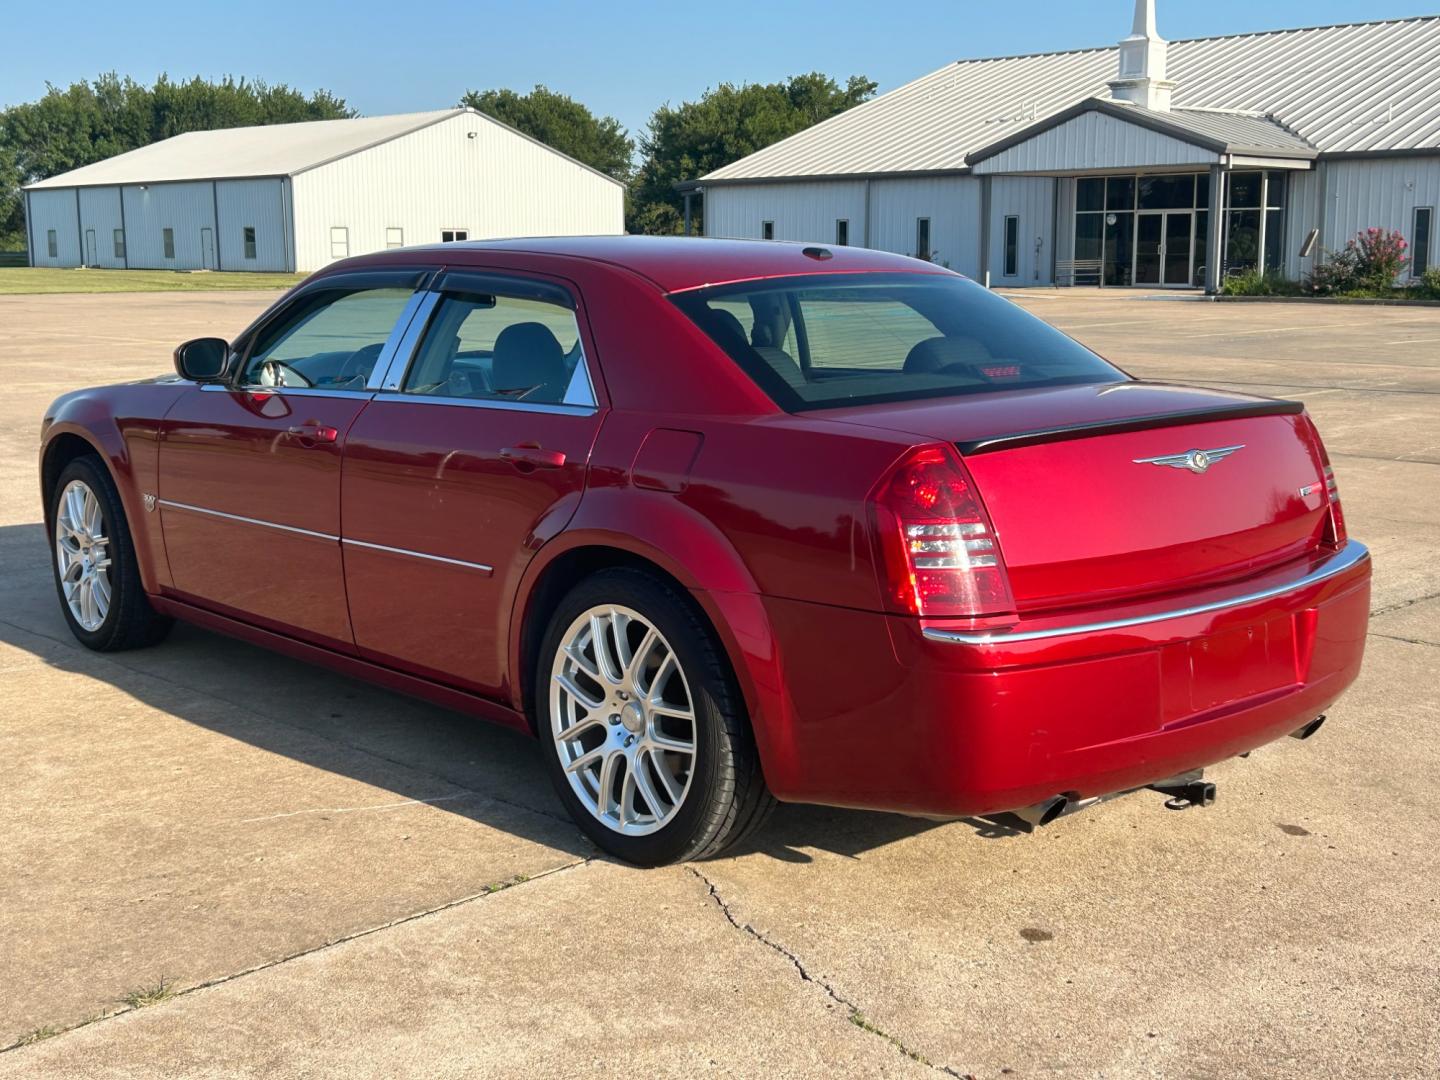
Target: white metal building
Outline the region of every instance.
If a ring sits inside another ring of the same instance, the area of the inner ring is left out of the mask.
[[[525,235],[616,234],[623,232],[624,188],[619,182],[471,109],[190,132],[29,185],[24,190],[30,263],[35,266],[290,271],[312,271],[337,258],[412,244]]]
[[[1115,47],[954,63],[681,187],[703,193],[705,234],[857,244],[929,258],[993,285],[1087,284],[1218,287],[1225,273],[1261,265],[1297,279],[1364,227],[1397,229],[1412,242],[1413,273],[1438,264],[1435,212],[1440,196],[1440,16],[1169,42],[1157,34],[1154,0],[1136,0],[1132,34]]]

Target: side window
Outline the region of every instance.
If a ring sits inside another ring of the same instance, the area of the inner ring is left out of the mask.
[[[331,258],[336,259],[349,257],[348,227],[330,227],[330,236]]]
[[[583,360],[583,351],[574,311],[563,304],[536,298],[466,291],[445,291],[432,317],[424,338],[401,387],[400,393],[461,399],[524,402],[534,404],[595,405],[595,401]]]
[[[414,292],[406,287],[320,290],[302,299],[276,321],[261,330],[249,352],[239,383],[246,386],[278,386],[362,390],[365,386],[379,356],[398,319]]]
[[[174,233],[173,229],[167,227],[162,230],[163,254],[165,259],[175,259],[175,254]]]
[[[257,238],[255,226],[245,226],[243,229],[243,257],[247,260],[255,260],[257,257]]]

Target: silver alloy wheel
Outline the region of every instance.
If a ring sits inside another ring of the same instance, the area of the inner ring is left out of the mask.
[[[103,513],[98,498],[88,485],[80,480],[72,480],[61,494],[56,516],[55,537],[57,567],[65,599],[72,616],[83,629],[94,632],[103,625],[111,604],[110,552]]]
[[[686,676],[670,643],[642,614],[623,606],[605,605],[592,608],[571,623],[553,660],[550,684],[550,717],[555,748],[572,790],[592,816],[622,836],[654,833],[674,818],[686,798],[694,771],[696,744],[694,701]]]

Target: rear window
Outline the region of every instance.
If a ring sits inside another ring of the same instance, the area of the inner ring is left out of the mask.
[[[795,411],[890,401],[1064,385],[1126,381],[1128,376],[1067,336],[986,289],[958,276],[931,274],[864,274],[802,277],[697,289],[673,295],[672,300],[737,362],[784,410]]]

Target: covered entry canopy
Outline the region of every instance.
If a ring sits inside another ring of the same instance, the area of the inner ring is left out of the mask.
[[[1071,180],[1057,180],[1054,231],[1074,238],[1073,258],[1068,264],[1072,282],[1087,273],[1099,284],[1202,285],[1210,292],[1219,291],[1227,257],[1243,246],[1252,257],[1240,265],[1264,266],[1270,244],[1277,248],[1283,232],[1286,171],[1311,169],[1318,148],[1271,116],[1262,113],[1200,109],[1153,109],[1126,101],[1090,98],[967,155],[967,164],[986,185],[996,176],[1049,176]],[[1085,211],[1106,211],[1101,217]]]
[[[999,174],[1069,175],[1125,169],[1261,166],[1269,168],[1308,169],[1319,153],[1313,145],[1269,115],[1249,112],[1175,108],[1164,112],[1113,100],[1090,98],[967,155],[966,162],[976,175]]]

